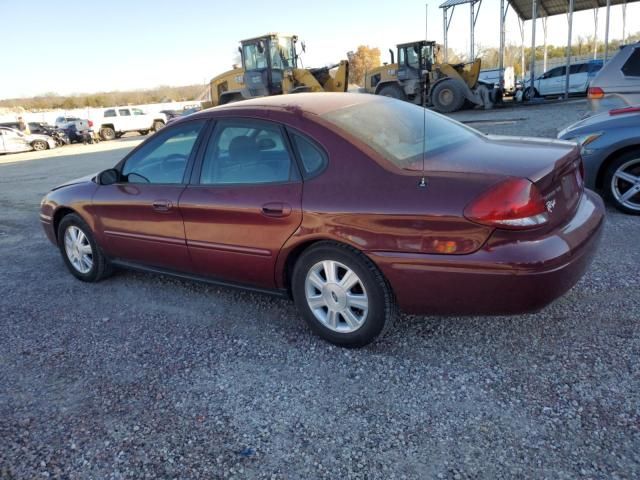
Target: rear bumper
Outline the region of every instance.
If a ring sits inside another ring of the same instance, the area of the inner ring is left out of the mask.
[[[512,232],[495,231],[483,248],[470,255],[405,254],[394,252],[368,252],[369,256],[380,268],[390,283],[400,308],[407,313],[422,314],[469,314],[492,315],[525,313],[539,310],[567,292],[582,276],[592,260],[598,245],[604,221],[604,206],[600,196],[586,189],[574,216],[565,225],[543,236]]]

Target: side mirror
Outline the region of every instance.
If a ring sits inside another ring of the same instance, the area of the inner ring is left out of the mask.
[[[108,169],[98,174],[97,179],[99,185],[111,185],[117,183],[120,179],[120,174],[118,170],[111,168],[113,169]]]

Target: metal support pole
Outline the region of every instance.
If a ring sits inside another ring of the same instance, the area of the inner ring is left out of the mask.
[[[444,54],[443,59],[444,63],[448,63],[448,31],[447,12],[447,8],[443,8],[443,23],[444,45]]]
[[[500,0],[500,33],[499,56],[499,64],[500,77],[499,79],[501,89],[504,87],[504,60],[505,38],[505,23],[506,11],[504,6],[505,0]],[[508,9],[508,3],[507,6]]]
[[[608,59],[609,39],[609,30],[610,16],[610,12],[611,0],[607,0],[606,7],[606,14],[605,37],[605,46],[604,59],[605,63]]]
[[[469,5],[470,5],[470,51],[469,49],[470,54],[469,61],[474,61],[474,30],[475,18],[475,14],[474,10],[475,2],[472,0]]]
[[[623,44],[626,44],[626,19],[627,5],[626,0],[623,4],[623,23],[622,40]]]
[[[543,30],[543,72],[546,72],[547,70],[548,50],[547,39],[548,27],[547,29],[548,21],[548,17],[544,15],[541,19]]]
[[[594,43],[594,53],[593,60],[597,59],[597,37],[599,10],[598,4],[596,3],[593,11],[594,13],[594,35],[593,39]]]
[[[574,4],[574,0],[569,0],[568,25],[568,39],[566,55],[566,72],[570,72],[571,58],[572,34],[573,16]],[[569,75],[565,75],[565,82],[564,99],[569,99]]]
[[[524,22],[518,15],[518,21],[521,38],[521,78],[524,89],[525,73],[525,58],[524,35]]]
[[[537,8],[537,0],[533,0],[532,5],[532,29],[531,58],[530,73],[530,77],[531,99],[534,95],[535,81],[535,56],[536,52],[535,50],[536,42],[535,38],[536,34]]]

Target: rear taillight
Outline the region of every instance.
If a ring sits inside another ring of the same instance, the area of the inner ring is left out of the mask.
[[[514,229],[522,229],[533,228],[544,224],[549,220],[544,201],[537,188],[529,179],[519,178],[510,178],[496,185],[469,204],[465,209],[464,213],[465,217],[474,222],[499,228]]]
[[[603,89],[599,87],[589,87],[588,92],[588,98],[591,99],[600,99],[604,97],[605,93]]]
[[[93,127],[93,122],[90,120],[89,119],[88,124],[90,128]]]

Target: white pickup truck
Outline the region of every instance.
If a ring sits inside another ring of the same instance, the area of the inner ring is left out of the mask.
[[[161,113],[147,114],[139,108],[129,107],[118,107],[104,110],[103,117],[96,122],[100,136],[104,140],[110,140],[118,138],[127,132],[136,131],[143,135],[148,134],[151,130],[156,131],[164,127],[167,122],[166,114]]]

